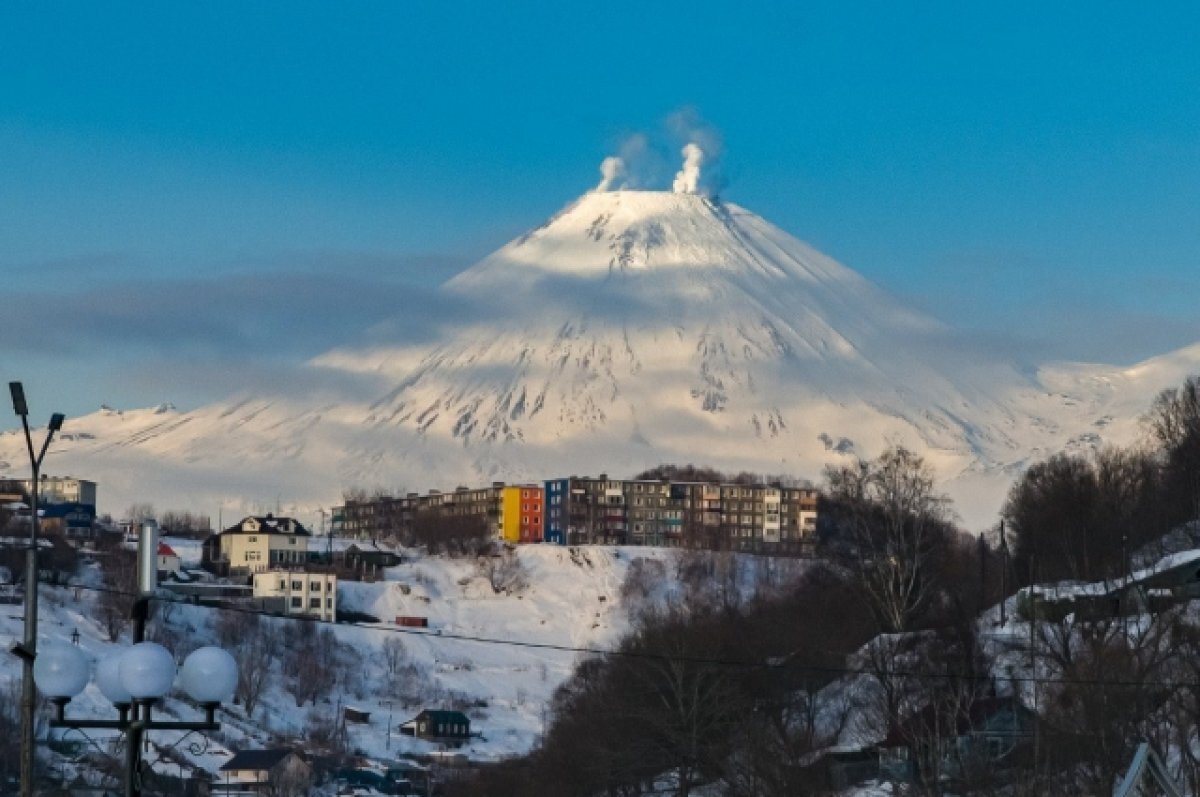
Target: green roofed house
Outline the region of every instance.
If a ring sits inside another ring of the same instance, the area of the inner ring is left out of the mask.
[[[471,735],[469,718],[463,712],[448,710],[432,710],[426,709],[419,713],[416,717],[400,725],[401,734],[412,736],[429,741],[459,745],[468,741]]]

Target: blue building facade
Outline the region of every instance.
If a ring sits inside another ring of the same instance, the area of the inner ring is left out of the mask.
[[[563,545],[567,545],[567,532],[569,523],[568,514],[570,479],[566,478],[544,481],[545,495],[544,520],[543,542]]]

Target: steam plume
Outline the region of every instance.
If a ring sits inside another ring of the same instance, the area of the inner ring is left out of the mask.
[[[693,194],[698,193],[701,179],[701,168],[705,155],[704,150],[694,142],[689,142],[683,148],[684,163],[680,171],[675,175],[672,187],[673,192]]]
[[[600,166],[600,170],[602,178],[595,190],[600,192],[612,190],[615,183],[626,175],[626,165],[624,159],[618,156],[605,157]]]

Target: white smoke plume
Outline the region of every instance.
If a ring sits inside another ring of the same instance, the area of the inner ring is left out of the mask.
[[[701,169],[705,156],[704,150],[694,142],[689,142],[681,149],[684,160],[681,170],[675,175],[672,186],[673,193],[681,193],[694,194],[699,192],[701,177]]]
[[[653,170],[652,155],[647,136],[641,133],[635,133],[625,137],[621,143],[616,154],[605,158],[600,165],[601,180],[594,190],[602,192],[607,191],[636,188],[645,183]]]
[[[675,111],[666,118],[665,125],[677,142],[684,145],[682,151],[684,161],[682,169],[676,174],[673,184],[673,190],[678,193],[689,193],[713,196],[722,187],[724,182],[721,172],[721,160],[724,148],[722,137],[717,129],[705,120],[696,108],[688,106]]]
[[[618,181],[625,177],[626,173],[626,165],[624,159],[618,156],[609,156],[604,159],[600,166],[600,170],[602,178],[595,190],[601,192],[612,190]]]
[[[712,197],[725,185],[722,170],[723,140],[719,132],[702,118],[696,108],[684,107],[666,116],[661,128],[648,134],[643,132],[629,134],[619,141],[613,154],[603,160],[599,168],[602,178],[593,190],[599,192],[638,189],[661,190],[666,182],[675,193],[697,194]],[[684,160],[681,168],[671,156],[670,152],[681,152]]]

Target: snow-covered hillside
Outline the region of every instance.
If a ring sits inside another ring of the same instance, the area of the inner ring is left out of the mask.
[[[463,749],[474,759],[488,760],[527,751],[539,740],[548,700],[586,652],[462,640],[463,636],[568,648],[605,649],[614,647],[630,627],[630,612],[679,599],[681,586],[674,578],[660,578],[633,605],[625,601],[620,588],[633,561],[659,562],[662,575],[674,575],[678,553],[664,549],[646,548],[526,546],[516,552],[527,585],[497,594],[473,561],[419,556],[385,572],[385,581],[339,584],[340,608],[370,613],[383,621],[375,625],[327,625],[352,655],[341,683],[314,705],[298,706],[285,687],[281,661],[275,661],[270,685],[251,719],[235,706],[224,722],[229,747],[268,742],[271,733],[306,737],[315,719],[333,717],[346,704],[371,713],[369,725],[347,725],[350,747],[384,760],[401,753],[422,754],[441,747],[397,733],[396,726],[425,708],[438,708],[454,702],[468,704],[476,739]],[[97,659],[128,640],[110,645],[94,607],[95,593],[43,585],[39,645],[66,643],[77,628],[82,648]],[[218,610],[188,605],[174,605],[168,622],[186,649],[212,642]],[[770,563],[755,557],[731,555],[736,568],[732,587],[744,597],[789,577],[779,566],[804,567],[803,562]],[[402,639],[406,662],[416,669],[421,702],[401,706],[383,654],[386,640]],[[21,606],[6,606],[0,613],[0,645],[6,647],[22,638]],[[109,707],[94,684],[71,705],[73,715],[103,715]],[[16,658],[0,659],[0,694],[21,675]],[[199,546],[167,538],[187,566],[198,562]],[[393,622],[397,615],[427,617],[429,629],[399,629]],[[212,753],[192,760],[213,771],[228,759],[220,746]],[[179,700],[169,700],[160,713],[188,718],[195,711]],[[98,567],[85,564],[78,581],[98,584]],[[172,743],[178,735],[165,731],[159,743]],[[280,626],[296,620],[267,619]]]
[[[589,192],[548,221],[448,282],[445,291],[482,309],[479,320],[449,328],[432,343],[331,351],[311,363],[313,374],[332,381],[368,377],[380,385],[374,402],[324,404],[306,394],[248,395],[181,414],[173,410],[106,411],[69,421],[47,467],[100,481],[103,507],[116,512],[132,499],[207,511],[275,507],[303,515],[336,502],[348,486],[420,489],[601,472],[624,476],[667,460],[819,479],[823,465],[850,454],[873,455],[891,441],[919,450],[934,464],[969,526],[990,524],[1014,475],[1033,459],[1061,449],[1130,441],[1153,394],[1200,368],[1200,345],[1127,369],[1065,364],[1045,367],[1035,375],[1004,361],[959,348],[950,329],[901,305],[873,284],[743,208],[695,194],[641,191]],[[0,434],[0,475],[23,473],[22,439]]]

